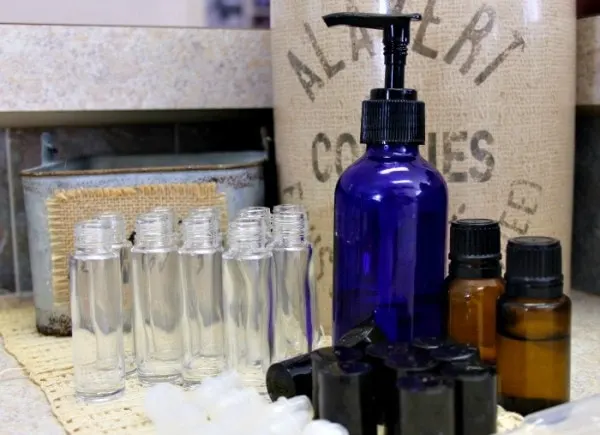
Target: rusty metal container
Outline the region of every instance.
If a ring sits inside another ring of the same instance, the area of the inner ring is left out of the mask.
[[[75,221],[92,217],[106,207],[125,214],[131,232],[135,216],[154,206],[165,205],[173,207],[181,217],[190,208],[201,205],[221,205],[225,216],[235,215],[242,207],[264,205],[263,163],[267,160],[266,152],[248,151],[238,152],[179,155],[103,156],[51,163],[21,172],[27,218],[37,328],[41,333],[49,335],[70,335],[71,324],[68,294],[68,253],[72,251],[72,234]]]

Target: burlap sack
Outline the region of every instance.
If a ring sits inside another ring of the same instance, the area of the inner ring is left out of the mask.
[[[600,104],[600,17],[596,16],[577,20],[577,105],[584,106],[596,106]],[[599,111],[595,109],[596,114]]]
[[[442,172],[448,182],[450,194],[450,217],[490,217],[501,221],[504,238],[528,234],[557,236],[563,241],[565,273],[568,280],[571,238],[575,85],[575,2],[571,0],[488,0],[450,1],[446,0],[278,0],[272,3],[272,39],[277,157],[284,201],[303,202],[309,209],[316,251],[321,314],[327,328],[331,322],[332,233],[333,193],[338,175],[363,152],[359,143],[361,101],[366,98],[370,89],[383,85],[383,71],[381,33],[377,31],[345,28],[326,28],[321,19],[322,14],[341,11],[382,12],[397,11],[422,13],[424,20],[413,25],[413,41],[408,62],[407,85],[420,91],[420,97],[427,105],[427,142],[421,153]]]

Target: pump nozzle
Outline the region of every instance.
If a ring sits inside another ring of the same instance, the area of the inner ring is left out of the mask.
[[[425,144],[425,104],[417,100],[417,90],[404,88],[404,77],[408,46],[410,39],[410,23],[422,19],[420,14],[412,14],[394,15],[347,12],[329,14],[323,17],[325,23],[328,27],[342,25],[383,30],[383,50],[385,61],[385,87],[372,89],[369,100],[363,101],[361,128],[361,142],[369,144],[377,143]]]
[[[411,21],[421,21],[421,14],[380,14],[368,13],[348,12],[346,13],[335,13],[327,15],[323,17],[325,24],[329,27],[340,25],[344,25],[352,27],[358,27],[383,30],[383,42],[386,71],[385,80],[385,88],[390,89],[399,89],[404,88],[404,71],[406,62],[407,48],[410,41],[410,27]]]

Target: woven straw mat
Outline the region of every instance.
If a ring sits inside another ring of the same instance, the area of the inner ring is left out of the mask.
[[[68,434],[92,434],[96,435],[113,434],[154,434],[153,424],[146,418],[143,408],[145,389],[134,376],[127,379],[125,393],[121,398],[105,403],[85,404],[76,400],[74,394],[71,337],[53,337],[40,335],[35,329],[35,311],[33,305],[29,304],[0,311],[0,334],[4,339],[5,348],[23,367],[31,380],[39,386],[46,396],[51,406],[52,412]],[[522,424],[523,418],[516,414],[507,412],[499,407],[498,420],[498,432],[516,428]],[[244,379],[245,384],[264,391],[264,380]],[[324,337],[319,345],[326,346],[331,345],[331,337]]]
[[[102,212],[118,212],[124,215],[127,225],[127,234],[133,232],[136,216],[158,206],[170,207],[175,211],[177,219],[186,216],[190,209],[203,206],[216,206],[222,208],[222,222],[224,226],[227,221],[225,193],[217,192],[216,183],[204,183],[200,184],[182,184],[142,185],[134,187],[100,188],[85,188],[57,191],[46,202],[48,213],[48,226],[50,235],[51,251],[52,283],[55,306],[69,304],[68,259],[73,250],[73,234],[76,223],[91,218]]]

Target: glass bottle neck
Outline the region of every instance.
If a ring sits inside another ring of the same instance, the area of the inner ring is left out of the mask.
[[[501,278],[501,264],[499,260],[485,260],[479,261],[475,260],[469,261],[457,261],[455,260],[450,262],[448,276],[452,279],[486,279]]]
[[[420,155],[419,150],[420,145],[416,144],[396,143],[372,143],[366,145],[366,155],[372,157],[386,157],[409,158],[414,158]]]

